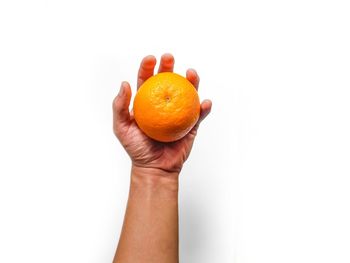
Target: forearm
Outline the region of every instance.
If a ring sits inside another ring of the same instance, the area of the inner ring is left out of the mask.
[[[178,262],[178,174],[174,173],[168,173],[158,169],[132,167],[129,197],[122,230],[114,262],[128,263],[129,262],[135,263],[140,262],[146,263],[150,262],[155,263],[159,262],[164,263],[172,263]]]

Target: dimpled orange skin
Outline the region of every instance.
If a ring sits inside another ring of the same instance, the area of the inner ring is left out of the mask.
[[[163,72],[151,77],[144,82],[138,90],[134,100],[133,109],[135,121],[139,127],[146,135],[155,140],[162,142],[170,142],[178,140],[185,136],[194,126],[198,120],[200,112],[200,103],[197,91],[193,85],[185,78],[175,73],[169,72]]]

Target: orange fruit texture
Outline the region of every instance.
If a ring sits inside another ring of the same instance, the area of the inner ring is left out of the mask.
[[[194,126],[198,120],[200,112],[200,103],[197,91],[190,81],[183,77],[175,73],[169,72],[165,72],[156,74],[145,81],[140,87],[136,94],[133,105],[134,118],[138,126],[146,135],[155,140],[163,142],[169,142],[178,140],[185,136]]]

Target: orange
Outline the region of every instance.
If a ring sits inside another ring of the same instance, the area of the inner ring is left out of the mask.
[[[135,121],[139,127],[146,135],[155,140],[163,142],[169,142],[178,140],[185,136],[194,126],[198,120],[200,112],[200,103],[197,91],[193,85],[185,78],[175,73],[167,72],[156,74],[145,81],[138,90],[134,100],[133,109]]]

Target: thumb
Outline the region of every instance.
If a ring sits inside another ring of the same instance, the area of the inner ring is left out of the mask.
[[[128,82],[122,82],[120,89],[118,94],[113,101],[113,122],[114,130],[117,131],[119,127],[125,125],[129,124],[130,119],[129,106],[131,98],[131,90],[130,86]]]

